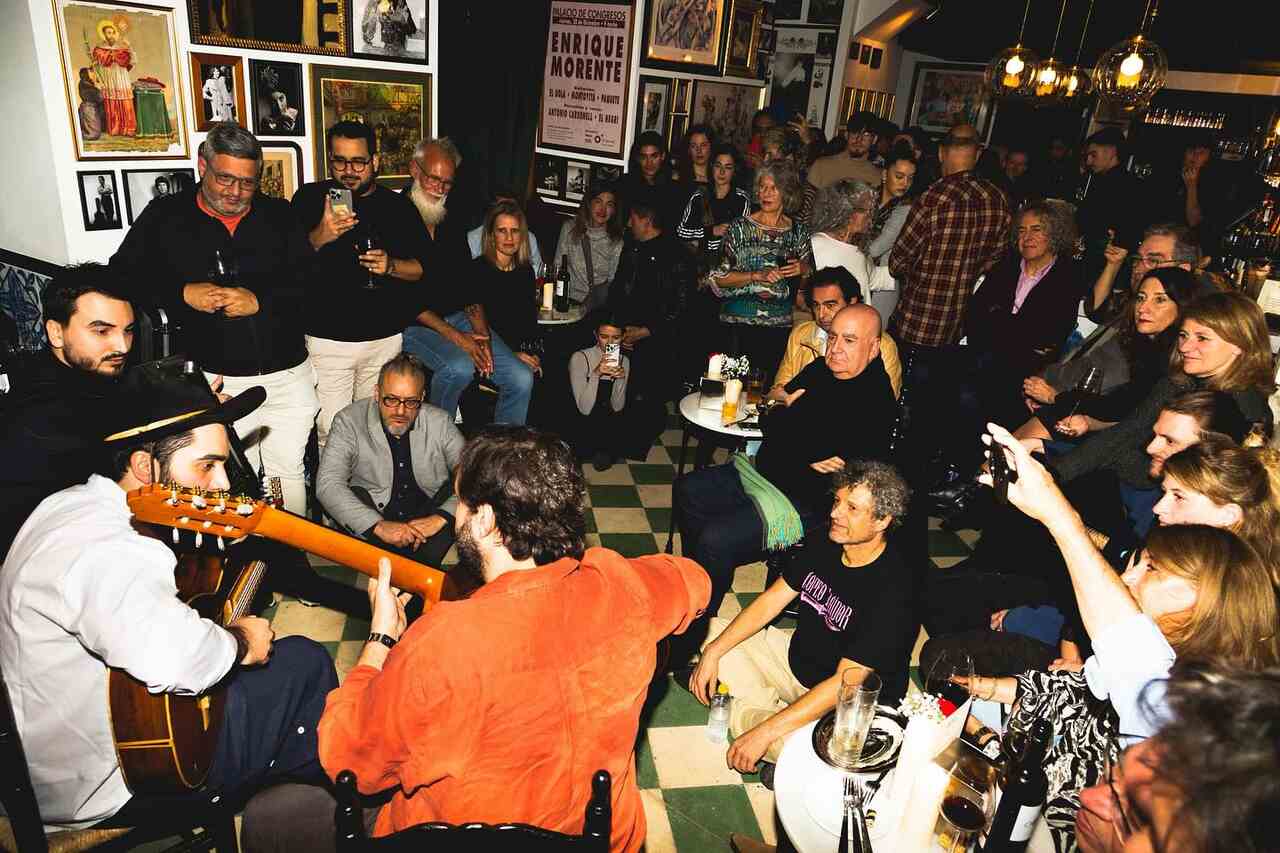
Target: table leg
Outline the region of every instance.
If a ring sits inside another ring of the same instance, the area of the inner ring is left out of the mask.
[[[689,445],[690,428],[688,422],[682,419],[682,439],[680,455],[677,465],[677,473],[672,485],[672,500],[671,515],[669,523],[668,539],[664,553],[673,554],[674,533],[676,526],[676,514],[677,510],[674,494],[675,483],[683,474],[685,463],[685,456]]]

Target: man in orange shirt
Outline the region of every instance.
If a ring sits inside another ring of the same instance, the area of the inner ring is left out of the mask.
[[[524,427],[495,427],[472,439],[464,448],[455,479],[458,506],[455,527],[461,566],[481,573],[485,584],[466,600],[438,603],[406,632],[403,605],[384,570],[373,596],[372,635],[343,685],[331,693],[318,728],[321,762],[331,777],[352,769],[364,794],[397,789],[378,815],[374,835],[383,835],[427,821],[523,822],[571,834],[581,833],[592,773],[605,768],[612,776],[612,850],[638,851],[646,836],[633,755],[641,708],[655,668],[655,644],[670,633],[683,631],[707,606],[711,587],[707,574],[689,559],[657,555],[628,560],[604,548],[585,549],[584,481],[569,449],[556,438]]]

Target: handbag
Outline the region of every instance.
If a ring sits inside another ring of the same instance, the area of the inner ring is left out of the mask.
[[[589,313],[607,304],[609,282],[596,287],[594,277],[593,260],[588,237],[584,232],[580,237],[587,274],[587,280],[588,293],[584,302],[585,313]]]

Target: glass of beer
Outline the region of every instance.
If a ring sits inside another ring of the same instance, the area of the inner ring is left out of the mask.
[[[729,425],[738,419],[739,404],[742,393],[743,385],[742,380],[734,378],[724,382],[724,398],[722,406],[722,425]]]
[[[861,756],[865,741],[875,715],[876,704],[882,684],[879,676],[867,668],[854,666],[844,670],[837,698],[834,726],[829,743],[829,754],[832,761],[846,769],[854,769]]]

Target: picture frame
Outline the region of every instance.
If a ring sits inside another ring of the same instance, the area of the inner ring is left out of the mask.
[[[773,4],[777,21],[804,21],[804,0],[776,0]]]
[[[705,124],[712,128],[717,141],[732,143],[739,151],[745,151],[751,139],[751,119],[762,103],[764,91],[763,87],[727,82],[699,81],[694,85],[693,100],[688,119],[694,124]]]
[[[144,209],[153,199],[182,192],[194,186],[196,181],[195,171],[190,168],[179,168],[166,167],[160,168],[122,170],[122,182],[124,186],[124,198],[127,221],[131,227]]]
[[[815,55],[820,60],[828,62],[833,62],[836,51],[837,35],[836,30],[819,32]]]
[[[723,72],[724,76],[733,76],[751,78],[756,76],[754,59],[761,43],[763,15],[763,4],[757,0],[730,0],[727,16],[727,32],[725,42]]]
[[[776,30],[772,28],[764,28],[761,34],[760,51],[768,53],[773,53],[776,48]]]
[[[671,112],[688,114],[690,107],[692,81],[688,79],[676,79],[674,89]]]
[[[649,67],[715,75],[719,74],[723,62],[726,0],[712,0],[691,4],[684,0],[654,0],[647,7],[641,65]],[[690,15],[679,17],[679,27],[673,23],[681,11],[689,11]],[[689,20],[694,15],[704,20]]]
[[[686,133],[690,123],[690,118],[688,113],[673,114],[669,117],[667,132],[665,138],[666,146],[668,151],[682,139]]]
[[[808,23],[830,26],[838,26],[841,21],[845,0],[808,0],[807,19]]]
[[[672,111],[672,78],[643,76],[639,79],[639,97],[636,120],[636,135],[650,131],[663,133],[667,123],[667,119]]]
[[[872,54],[872,47],[868,44],[863,43],[860,47],[859,64],[869,66]]]
[[[122,219],[120,212],[118,187],[114,170],[76,171],[83,222],[85,231],[118,230],[122,228]]]
[[[249,128],[249,118],[246,110],[245,83],[240,56],[193,52],[189,54],[191,77],[191,99],[196,131],[208,131],[213,123],[230,120],[245,128]]]
[[[68,114],[76,160],[136,160],[186,158],[188,153],[174,9],[129,2],[97,2],[93,0],[52,0]]]
[[[249,59],[250,92],[254,107],[254,122],[252,130],[258,136],[281,136],[304,137],[307,131],[307,116],[304,108],[303,81],[303,66],[297,63],[269,60]]]
[[[580,202],[584,198],[590,183],[591,164],[583,161],[567,160],[566,165],[566,174],[564,198],[569,201]]]
[[[883,49],[878,47],[872,48],[869,64],[871,69],[878,69],[881,67],[883,56]]]
[[[317,181],[328,177],[325,131],[340,119],[360,120],[374,128],[378,143],[380,164],[378,181],[397,187],[407,185],[411,178],[409,167],[415,145],[432,134],[431,119],[432,77],[423,73],[375,68],[317,65],[313,63],[310,67],[312,126]]]
[[[623,165],[614,164],[592,163],[590,170],[590,187],[616,185],[623,177]]]
[[[832,74],[832,58],[818,55],[820,37],[832,31],[828,28],[797,26],[779,26],[777,30],[777,52],[772,56],[768,78],[768,100],[771,110],[789,119],[798,114],[812,126],[822,126],[825,121],[828,88]]]
[[[970,123],[978,130],[979,137],[985,139],[990,129],[993,112],[992,98],[986,90],[984,82],[984,69],[983,65],[954,63],[918,63],[915,67],[909,96],[905,126],[919,125],[927,133],[941,135],[948,131],[957,116]]]
[[[388,11],[381,11],[382,0],[341,0],[345,5],[351,56],[397,62],[420,64],[429,64],[429,0],[390,0]]]
[[[193,44],[343,56],[348,55],[348,3],[344,0],[322,4],[318,2],[287,3],[280,0],[237,0],[234,4],[221,0],[187,0],[191,40]]]
[[[268,141],[262,143],[263,155],[263,167],[259,190],[265,195],[290,201],[297,189],[305,183],[302,153],[300,146],[296,143],[287,141]]]
[[[559,199],[563,197],[565,184],[565,159],[553,155],[537,154],[535,160],[535,194],[546,199]]]

